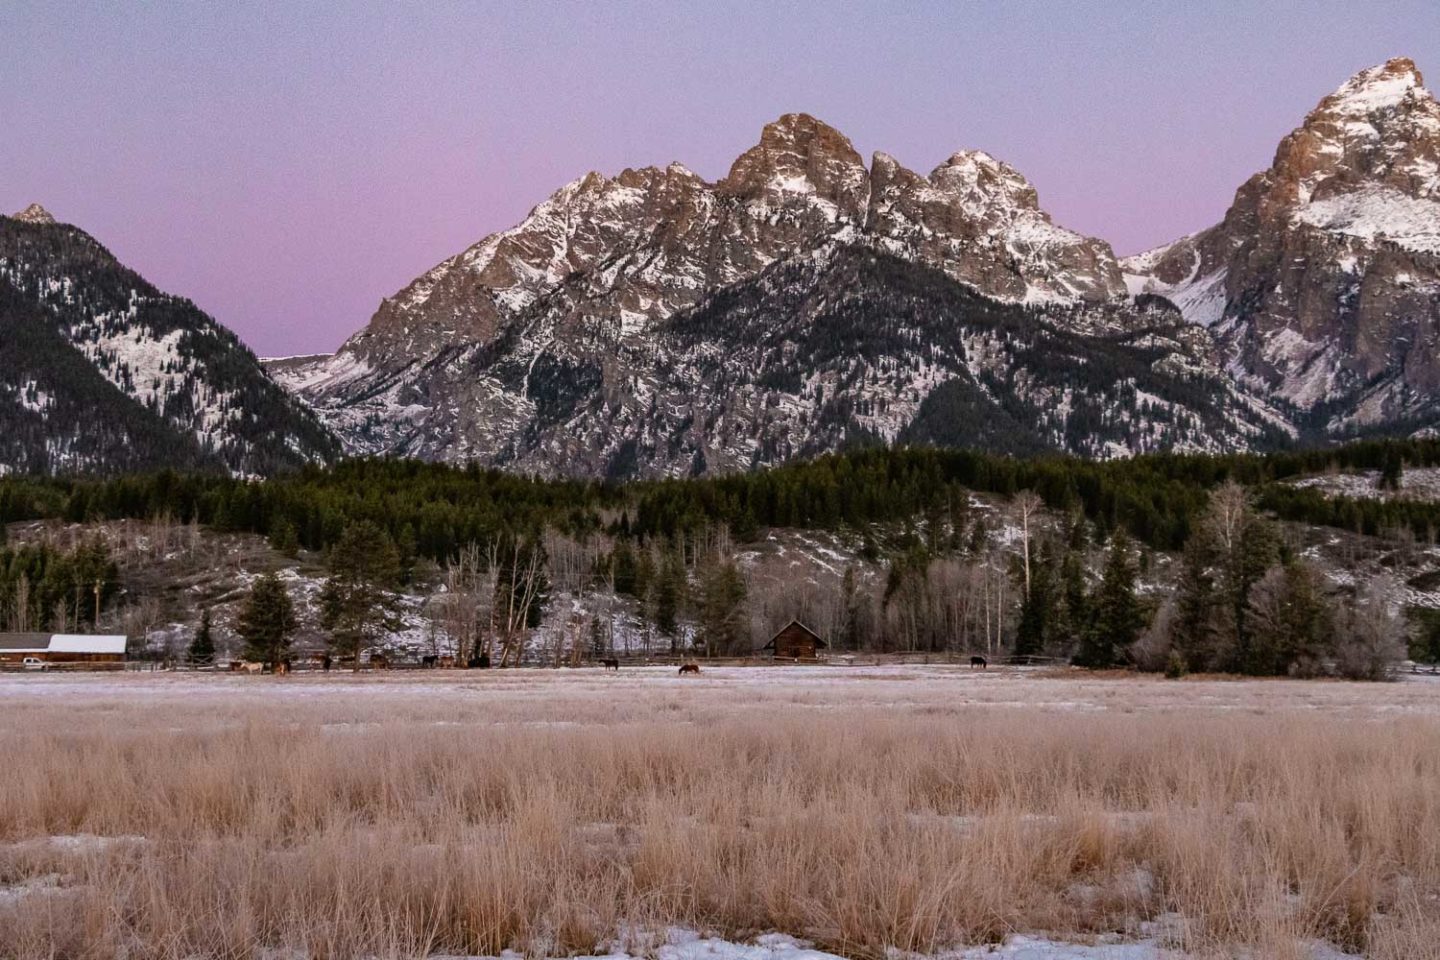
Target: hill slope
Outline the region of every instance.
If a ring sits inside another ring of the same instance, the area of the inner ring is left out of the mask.
[[[186,300],[165,294],[117,261],[104,247],[78,228],[56,222],[44,209],[34,205],[15,217],[0,217],[0,397],[0,472],[114,472],[170,466],[222,469],[241,474],[263,474],[337,456],[339,444],[311,412],[272,382],[256,358],[235,336]]]

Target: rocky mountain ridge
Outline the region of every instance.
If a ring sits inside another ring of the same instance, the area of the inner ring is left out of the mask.
[[[1272,166],[1243,184],[1222,223],[1143,255],[1118,260],[1108,244],[1055,225],[1020,172],[982,151],[959,150],[924,176],[877,152],[867,165],[843,134],[804,113],[781,116],[713,183],[678,164],[583,176],[557,191],[519,223],[447,259],[383,302],[370,323],[333,355],[265,361],[267,372],[303,403],[282,396],[236,339],[188,303],[153,290],[89,238],[36,205],[0,222],[0,293],[19,348],[0,360],[0,404],[13,428],[0,465],[9,470],[124,469],[157,461],[262,473],[344,452],[488,464],[549,475],[630,477],[741,470],[861,444],[910,442],[1112,457],[1163,449],[1228,451],[1378,433],[1424,432],[1440,424],[1440,108],[1411,61],[1398,59],[1361,72],[1323,100],[1279,146]],[[105,394],[107,413],[86,423],[83,411]]]
[[[1220,224],[1123,263],[1131,291],[1160,294],[1174,301],[1189,321],[1215,331],[1227,369],[1253,393],[1268,395],[1285,407],[1302,432],[1320,438],[1367,432],[1425,429],[1440,421],[1440,146],[1440,107],[1412,60],[1396,59],[1358,73],[1325,99],[1279,145],[1272,166],[1244,183]]]
[[[424,352],[454,338],[489,339],[537,302],[579,274],[587,277],[584,306],[559,322],[617,338],[633,335],[698,300],[707,291],[753,276],[771,263],[833,241],[872,241],[888,250],[940,268],[998,299],[1035,302],[1115,299],[1125,292],[1117,261],[1108,245],[1056,227],[1039,207],[1035,189],[1012,168],[979,152],[959,152],[924,178],[880,153],[869,170],[844,135],[806,114],[789,114],[764,127],[759,143],[739,156],[726,177],[711,185],[680,164],[624,171],[613,179],[593,172],[561,188],[512,229],[493,235],[434,268],[382,304],[371,324],[342,348],[348,354],[383,363]]]
[[[1079,334],[1110,337],[1143,322],[1128,301],[1118,259],[1107,244],[1058,227],[1040,208],[1035,190],[1016,170],[980,151],[958,152],[923,177],[881,153],[867,167],[843,135],[811,117],[792,113],[765,127],[759,142],[736,160],[727,176],[712,185],[679,164],[582,178],[562,188],[513,229],[492,236],[441,264],[383,303],[372,322],[333,357],[280,360],[269,365],[276,378],[310,402],[353,451],[502,464],[543,473],[647,474],[746,468],[854,440],[894,441],[910,426],[891,415],[883,423],[854,419],[828,425],[826,441],[802,430],[771,431],[768,411],[796,409],[793,395],[727,377],[726,391],[755,387],[743,405],[700,375],[693,343],[678,343],[673,323],[770,272],[809,283],[817,278],[785,268],[866,251],[935,272],[992,303],[1067,319]],[[843,392],[864,379],[857,370],[884,359],[905,372],[870,379],[909,383],[915,402],[877,403],[914,413],[928,392],[966,366],[957,353],[945,372],[924,371],[923,348],[898,354],[870,339],[862,343]],[[1245,436],[1271,429],[1249,421],[1206,437],[1193,423],[1178,436],[1156,429],[1182,446],[1206,449],[1246,446]],[[1030,423],[1021,433],[1072,438],[1057,448],[1105,455],[1152,447],[1148,440],[1132,447]],[[1184,333],[1168,363],[1193,372],[1206,366],[1204,338]],[[781,362],[763,376],[792,380],[805,370],[781,371]],[[745,350],[752,342],[726,343],[723,334],[713,348]],[[1021,355],[1002,350],[1006,363],[1023,363]],[[705,431],[723,419],[728,425],[715,436]],[[989,369],[1003,384],[1014,372]],[[885,301],[885,291],[870,291],[871,302]]]

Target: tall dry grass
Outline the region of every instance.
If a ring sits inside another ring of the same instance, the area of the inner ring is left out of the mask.
[[[0,883],[28,891],[0,897],[0,955],[8,957],[252,957],[259,947],[298,948],[317,958],[592,951],[626,925],[687,924],[734,937],[780,929],[849,955],[878,955],[887,947],[924,951],[1038,929],[1074,934],[1141,930],[1140,923],[1178,913],[1171,937],[1196,952],[1247,944],[1268,957],[1296,956],[1294,943],[1316,937],[1384,959],[1436,956],[1440,923],[1440,726],[1431,717],[1336,719],[1316,711],[1080,711],[919,702],[845,709],[845,691],[863,701],[862,684],[790,702],[772,690],[746,705],[741,688],[628,687],[619,706],[587,693],[568,703],[558,683],[543,704],[507,699],[509,687],[453,686],[452,695],[367,701],[368,687],[315,697],[204,699],[33,700],[0,704]],[[87,834],[112,842],[47,840]]]

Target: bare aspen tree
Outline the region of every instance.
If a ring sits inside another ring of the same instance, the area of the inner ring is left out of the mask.
[[[30,589],[30,583],[28,575],[22,572],[17,581],[15,589],[14,606],[11,617],[11,629],[16,632],[29,632],[30,626],[30,608],[31,604]]]
[[[1216,538],[1227,555],[1234,553],[1250,512],[1250,498],[1244,487],[1232,481],[1228,481],[1211,495],[1209,516]]]
[[[537,544],[525,547],[517,540],[511,544],[503,610],[497,612],[502,614],[502,632],[501,666],[518,663],[523,652],[523,642],[528,633],[528,621],[532,610],[539,597],[545,574],[542,553]]]
[[[1014,515],[1021,528],[1023,577],[1025,596],[1029,597],[1031,589],[1031,554],[1032,528],[1043,505],[1041,498],[1031,490],[1023,490],[1014,497],[1011,507]]]
[[[464,664],[473,654],[479,636],[481,599],[478,593],[480,575],[481,555],[479,546],[472,542],[447,561],[441,576],[442,591],[437,595],[432,609],[434,617],[439,620],[442,632],[448,637],[457,660]]]

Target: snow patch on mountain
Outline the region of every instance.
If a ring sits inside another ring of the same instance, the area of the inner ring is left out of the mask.
[[[1298,222],[1368,241],[1389,241],[1414,252],[1440,254],[1440,202],[1409,196],[1386,186],[1373,186],[1335,197],[1312,201],[1301,208],[1294,215]]]
[[[1395,61],[1362,70],[1343,84],[1322,103],[1322,108],[1341,115],[1367,117],[1377,111],[1392,109],[1411,96],[1427,96],[1420,75],[1411,61]]]
[[[1190,241],[1189,237],[1120,261],[1127,290],[1132,297],[1148,294],[1160,295],[1170,300],[1181,312],[1186,321],[1202,327],[1213,327],[1223,318],[1227,304],[1226,281],[1227,271],[1223,266],[1202,275],[1203,258],[1199,250],[1191,250],[1192,264],[1189,275],[1177,282],[1167,283],[1151,274],[1161,258],[1167,255],[1178,243]]]

